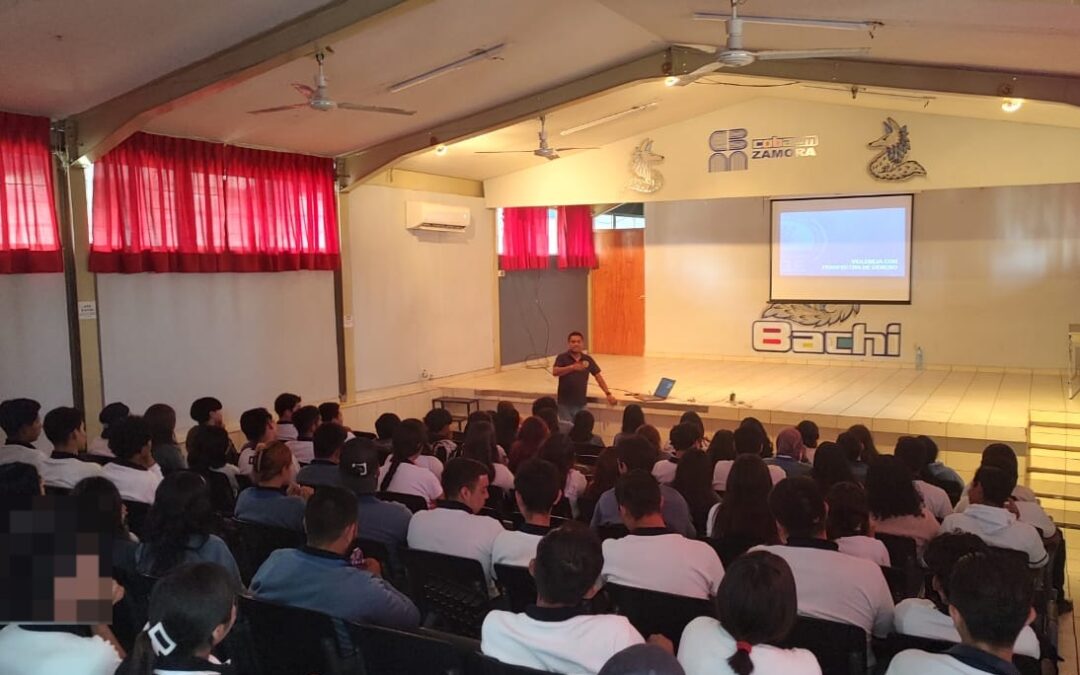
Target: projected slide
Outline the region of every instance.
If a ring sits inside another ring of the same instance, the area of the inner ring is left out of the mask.
[[[910,302],[910,267],[911,195],[894,196],[798,200],[777,200],[772,202],[772,260],[771,297],[774,302]]]

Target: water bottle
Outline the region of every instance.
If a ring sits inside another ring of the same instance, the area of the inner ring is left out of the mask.
[[[915,352],[915,369],[920,371],[924,369],[924,355],[923,350],[921,346],[917,346]]]

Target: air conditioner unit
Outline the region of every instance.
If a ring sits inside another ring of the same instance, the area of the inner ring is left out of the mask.
[[[408,201],[406,205],[406,229],[443,232],[464,232],[471,223],[471,211],[469,207],[449,205],[430,202]]]

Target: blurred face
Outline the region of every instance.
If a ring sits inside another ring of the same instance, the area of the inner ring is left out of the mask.
[[[461,501],[468,506],[473,513],[478,513],[484,506],[488,498],[489,479],[486,475],[480,477],[473,488],[466,487],[461,490]]]
[[[223,411],[221,410],[211,411],[207,423],[209,426],[224,427]]]
[[[568,339],[568,347],[569,351],[575,354],[580,354],[584,347],[584,339],[579,335],[574,335]]]

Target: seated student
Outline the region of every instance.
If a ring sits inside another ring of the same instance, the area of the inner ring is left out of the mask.
[[[715,432],[706,449],[706,453],[710,460],[712,469],[715,470],[716,462],[723,461],[733,462],[736,456],[734,442],[734,436],[732,430],[720,429]],[[713,471],[710,471],[710,482]]]
[[[345,429],[347,437],[346,440],[350,440],[355,437],[351,429],[345,423],[339,402],[330,401],[319,404],[318,408],[321,424],[327,424],[331,423],[336,424]]]
[[[716,552],[707,544],[671,531],[665,524],[661,511],[662,499],[660,487],[655,478],[643,471],[632,471],[620,477],[615,489],[621,517],[629,531],[628,535],[619,539],[608,539],[603,542],[604,560],[603,576],[606,582],[696,598],[710,598],[724,576],[724,568]],[[674,565],[657,565],[660,560],[679,561]]]
[[[110,428],[109,448],[117,459],[103,466],[101,475],[115,484],[123,499],[150,504],[154,502],[156,490],[162,479],[161,473],[151,470],[156,465],[151,450],[151,433],[148,425],[142,417],[131,415]]]
[[[996,467],[982,466],[977,470],[970,486],[968,497],[971,503],[963,512],[949,515],[942,524],[941,531],[946,532],[969,532],[978,536],[991,546],[1026,552],[1030,567],[1041,567],[1047,565],[1049,559],[1039,532],[1034,526],[1018,521],[1014,515],[1007,510],[1006,504],[1015,485],[1015,477]]]
[[[225,427],[222,402],[215,397],[202,397],[195,400],[190,406],[189,415],[196,424],[188,430],[185,441],[185,448],[190,453],[189,446],[193,435],[199,428],[208,426],[221,428]],[[237,453],[231,442],[226,455],[235,459]]]
[[[187,447],[189,468],[199,473],[213,472],[222,474],[227,478],[232,495],[226,495],[227,500],[234,499],[239,491],[238,475],[241,475],[238,467],[228,463],[227,456],[232,445],[227,431],[222,427],[207,424],[194,427],[188,435]]]
[[[606,447],[602,438],[594,433],[595,423],[595,419],[591,412],[584,410],[580,410],[575,415],[573,421],[573,425],[568,435],[569,439],[575,443],[592,445],[601,448]]]
[[[861,486],[853,482],[842,482],[834,484],[826,495],[827,512],[826,532],[829,539],[837,544],[842,553],[869,560],[883,567],[892,566],[889,553],[883,542],[873,537],[873,533],[866,493]]]
[[[312,493],[312,488],[299,486],[295,482],[294,457],[283,441],[273,441],[255,455],[253,478],[256,484],[242,491],[236,501],[235,518],[248,522],[303,532],[304,505]]]
[[[419,496],[427,500],[429,506],[442,497],[443,489],[439,480],[431,470],[417,465],[425,446],[424,428],[420,420],[406,419],[395,429],[393,440],[393,454],[387,459],[380,472],[379,490],[383,492],[394,492]]]
[[[449,410],[442,408],[432,408],[424,417],[423,421],[427,431],[427,436],[432,445],[431,449],[434,456],[444,462],[454,455],[459,445],[453,441],[453,433],[451,428],[453,417]]]
[[[518,432],[517,438],[509,450],[508,461],[509,468],[512,472],[524,461],[537,455],[542,445],[552,433],[546,422],[538,417],[533,416],[523,420]]]
[[[784,559],[791,568],[796,583],[798,614],[853,625],[875,636],[884,637],[892,630],[894,607],[891,594],[879,566],[873,562],[841,553],[837,544],[826,539],[826,506],[815,482],[809,477],[787,478],[774,488],[769,498],[769,505],[777,522],[783,544],[755,548],[773,553]]]
[[[674,479],[679,461],[688,450],[700,448],[702,438],[699,434],[699,428],[691,423],[681,423],[672,427],[669,433],[669,442],[674,455],[660,458],[653,466],[651,472],[658,482],[665,485],[670,485]]]
[[[586,522],[591,522],[599,499],[614,486],[619,474],[617,452],[615,447],[610,447],[605,449],[597,456],[597,460],[592,472],[592,478],[578,498],[576,519]],[[650,449],[650,456],[655,456],[657,451]]]
[[[213,533],[217,519],[212,507],[209,488],[202,476],[190,471],[181,471],[168,474],[157,488],[155,500],[147,516],[143,541],[135,552],[136,569],[141,573],[153,577],[161,577],[180,564],[195,562],[212,562],[223,566],[232,576],[238,587],[242,585],[238,568],[234,558],[224,541]]]
[[[533,402],[531,412],[532,416],[540,418],[548,422],[550,433],[559,433],[568,434],[572,428],[572,422],[571,417],[568,413],[563,420],[563,416],[559,411],[558,403],[554,397],[547,396],[538,398]],[[552,415],[544,411],[552,411],[556,414]]]
[[[846,451],[839,445],[833,442],[823,442],[818,448],[814,455],[812,476],[818,484],[822,494],[827,494],[835,484],[845,482],[857,482],[849,465]]]
[[[649,424],[645,424],[638,428],[635,435],[639,436],[645,439],[653,449],[658,458],[662,453],[662,442],[660,434],[657,428]]]
[[[812,470],[812,466],[805,461],[806,449],[802,441],[802,437],[799,431],[792,427],[787,427],[779,432],[776,439],[776,456],[765,460],[768,464],[780,467],[784,472],[786,477],[807,476]]]
[[[919,478],[927,469],[926,446],[914,436],[902,436],[897,441],[894,452],[894,456],[906,465],[914,478],[914,484],[928,509],[939,522],[954,511],[953,506],[946,491]]]
[[[940,524],[923,502],[907,466],[895,456],[881,455],[871,462],[867,476],[866,489],[872,524],[875,532],[913,538],[920,558],[927,543],[941,531]]]
[[[761,456],[752,454],[742,454],[736,459],[729,475],[727,488],[722,502],[709,513],[706,535],[722,546],[721,552],[725,560],[731,560],[754,546],[777,544],[779,540],[776,524],[768,505],[768,499],[773,487],[772,479]]]
[[[508,664],[555,672],[593,675],[599,671],[610,657],[628,646],[644,643],[643,638],[625,617],[612,614],[590,614],[584,604],[599,591],[599,578],[605,561],[600,543],[590,530],[576,523],[568,523],[547,533],[537,545],[535,558],[528,566],[537,586],[537,603],[519,614],[497,609],[488,613],[482,625],[481,652]]]
[[[560,477],[554,465],[542,459],[534,458],[523,463],[514,479],[515,500],[525,521],[514,531],[502,531],[493,543],[492,563],[524,567],[535,557],[536,546],[540,540],[551,528],[551,510],[561,498]]]
[[[851,472],[856,481],[861,484],[865,483],[869,467],[867,463],[863,460],[864,452],[863,446],[857,437],[851,433],[846,431],[839,434],[836,439],[837,445],[844,449],[847,456]]]
[[[181,674],[204,675],[237,672],[228,664],[222,664],[211,652],[228,635],[236,619],[236,597],[240,589],[230,574],[222,567],[210,562],[199,562],[180,566],[158,581],[150,595],[147,624],[137,638],[130,654],[117,671],[117,675]]]
[[[276,426],[277,434],[277,439],[283,441],[296,440],[299,434],[297,429],[293,422],[293,415],[301,406],[301,397],[295,394],[289,393],[282,393],[274,400],[274,408],[275,412],[278,416],[278,421]]]
[[[24,398],[16,398],[0,402],[0,428],[6,433],[6,442],[0,449],[0,465],[10,463],[25,463],[33,465],[41,475],[43,469],[45,454],[32,444],[39,439],[42,429],[42,422],[39,414],[41,406],[37,401]]]
[[[494,421],[494,425],[496,433],[496,444],[503,448],[510,448],[517,436],[518,429],[521,422],[521,416],[512,402],[504,401],[500,401],[497,407]]]
[[[572,514],[576,519],[580,513],[578,502],[579,498],[584,495],[589,485],[589,481],[582,472],[576,468],[576,452],[574,446],[567,437],[558,434],[548,438],[541,447],[537,457],[552,463],[558,471],[561,478],[563,495],[570,504]]]
[[[375,443],[380,452],[383,457],[389,455],[392,450],[392,441],[394,433],[401,420],[395,413],[383,413],[375,420],[375,430],[377,437]]]
[[[625,648],[610,658],[596,675],[686,675],[685,671],[674,655],[674,646],[665,638],[661,641],[662,636],[653,636],[648,643],[635,645]]]
[[[514,490],[514,475],[507,466],[499,461],[497,448],[493,442],[494,436],[493,432],[486,438],[477,437],[466,441],[459,447],[457,456],[473,459],[482,463],[489,468],[489,486],[498,488],[505,491]],[[490,426],[488,422],[481,423]]]
[[[1057,531],[1056,525],[1040,504],[1031,489],[1017,483],[1011,494],[1010,509],[1016,513],[1019,521],[1033,526],[1040,531],[1043,538],[1053,537]],[[1018,463],[1015,453],[1011,447],[1002,443],[995,443],[987,446],[982,453],[981,466],[995,466],[1014,477],[1018,477]],[[970,502],[967,493],[970,487],[969,485],[956,507],[957,513],[965,510]]]
[[[762,444],[761,456],[763,459],[772,457],[774,453],[774,447],[767,431],[761,421],[754,417],[746,417],[739,423],[739,428],[745,427],[754,430],[758,435]]]
[[[644,413],[642,407],[638,404],[629,404],[624,408],[620,432],[613,438],[612,447],[616,445],[622,438],[636,434],[641,426],[646,424]]]
[[[343,488],[325,485],[307,503],[304,518],[308,544],[301,549],[280,549],[272,553],[252,578],[249,591],[258,599],[318,611],[338,619],[406,629],[419,627],[420,614],[413,602],[382,579],[379,563],[373,559],[351,560],[355,538],[366,533],[358,529],[356,495]]]
[[[88,461],[84,461],[80,455],[86,452],[86,437],[83,413],[75,408],[61,407],[52,410],[44,417],[43,428],[46,436],[53,445],[53,453],[42,461],[41,478],[46,486],[70,489],[83,478],[101,476],[101,465]]]
[[[435,509],[415,513],[411,519],[408,535],[408,547],[415,549],[474,559],[480,562],[489,581],[489,592],[494,598],[495,590],[493,582],[492,553],[495,540],[504,531],[500,522],[493,518],[477,515],[488,499],[488,468],[482,463],[467,458],[455,458],[448,462],[443,473],[442,488],[446,498],[437,500]]]
[[[321,424],[315,432],[312,439],[313,459],[308,465],[301,468],[297,475],[297,482],[303,486],[341,485],[341,474],[339,470],[340,455],[347,438],[347,431],[339,425],[331,422]]]
[[[108,446],[109,431],[110,427],[121,421],[130,415],[130,408],[121,402],[115,402],[107,405],[100,411],[98,419],[102,427],[101,435],[88,444],[88,454],[105,457],[114,457]]]
[[[338,465],[340,486],[350,490],[358,497],[358,521],[364,538],[387,544],[392,549],[404,546],[407,541],[408,529],[412,514],[403,504],[381,500],[376,495],[378,484],[378,452],[372,439],[357,437],[345,444],[341,451]]]
[[[938,460],[939,450],[938,446],[934,440],[930,437],[925,435],[921,435],[917,437],[923,444],[926,451],[927,471],[930,475],[940,481],[949,482],[954,484],[960,492],[964,492],[966,485],[961,476],[955,471]]]
[[[764,450],[763,442],[760,434],[752,425],[738,427],[733,433],[733,441],[736,457],[746,454],[762,457]],[[725,492],[728,481],[728,475],[732,469],[734,460],[720,460],[715,463],[712,484],[715,491]],[[766,463],[767,469],[774,485],[778,483],[786,477],[786,473],[781,467]]]
[[[679,645],[678,658],[687,675],[722,675],[777,674],[820,675],[821,669],[814,655],[806,649],[784,649],[777,645],[785,640],[795,624],[797,613],[797,601],[795,581],[789,566],[781,557],[760,551],[741,556],[732,563],[719,587],[715,600],[716,618],[702,616],[691,621],[685,628]]]
[[[253,474],[257,451],[278,439],[277,430],[270,412],[263,407],[244,411],[240,418],[241,429],[247,440],[241,449],[237,464],[240,474],[250,478]],[[301,467],[293,455],[293,464],[294,470],[297,474]]]
[[[708,530],[708,515],[720,500],[711,485],[712,479],[711,463],[704,451],[696,449],[687,450],[678,463],[676,473],[671,485],[686,501],[696,530],[703,536]]]
[[[634,470],[640,470],[649,473],[656,461],[656,450],[644,439],[636,435],[622,439],[616,449],[618,471],[621,476]],[[660,485],[663,519],[666,526],[672,531],[692,538],[698,536],[686,501],[678,491],[666,485]],[[591,522],[593,528],[603,525],[624,524],[614,487],[603,493],[597,501]]]
[[[803,420],[797,424],[795,428],[799,431],[804,445],[808,452],[808,459],[811,463],[813,459],[809,451],[817,449],[820,436],[820,431],[817,424],[810,420]]]
[[[311,463],[314,458],[313,441],[313,436],[320,422],[318,407],[309,405],[300,407],[293,413],[292,422],[297,432],[297,439],[285,441],[299,463],[303,466]]]
[[[957,643],[962,641],[949,612],[950,579],[957,562],[966,556],[972,554],[983,555],[990,551],[987,544],[975,535],[968,533],[945,533],[931,541],[925,552],[925,562],[932,576],[932,588],[927,599],[919,598],[907,598],[897,604],[895,612],[895,630],[898,634]],[[1014,651],[1019,654],[1036,658],[1040,658],[1040,645],[1036,635],[1030,626],[1025,626],[1016,639]]]
[[[70,494],[74,498],[85,498],[96,502],[102,514],[106,514],[106,521],[111,524],[110,533],[112,537],[112,558],[113,570],[132,573],[136,570],[135,554],[139,541],[129,530],[127,524],[127,510],[115,485],[103,476],[85,478],[75,485]]]
[[[1032,578],[1019,560],[996,552],[965,556],[956,563],[949,584],[948,610],[962,643],[944,653],[934,654],[915,649],[905,650],[892,659],[885,675],[909,675],[946,674],[969,675],[1018,673],[1012,662],[1015,644],[1022,630],[1034,617],[1032,606]]]
[[[149,406],[144,416],[145,421],[149,425],[151,434],[151,450],[156,464],[160,467],[163,474],[167,474],[187,468],[186,458],[178,444],[175,436],[176,416],[175,410],[168,405],[159,403]]]

